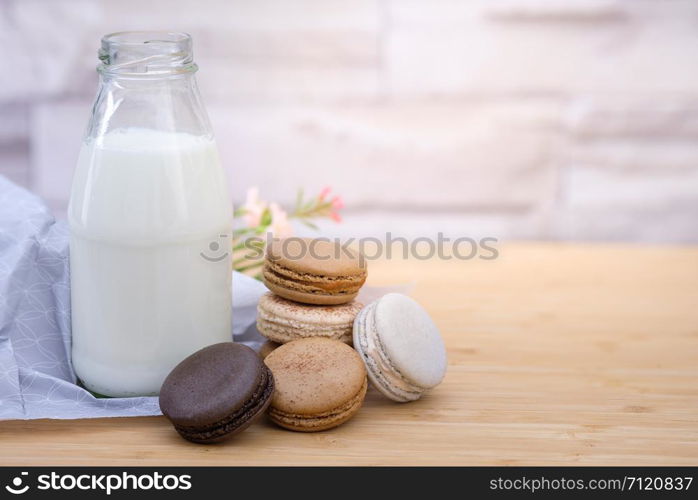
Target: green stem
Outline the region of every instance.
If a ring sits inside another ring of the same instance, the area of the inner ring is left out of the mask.
[[[251,269],[254,269],[263,265],[265,261],[261,260],[259,261],[254,263],[250,265],[234,269],[239,272],[244,272]]]
[[[238,265],[251,260],[248,256],[243,256],[233,261],[233,266],[235,269]]]
[[[233,235],[234,237],[243,235],[248,233],[252,233],[256,231],[256,228],[244,227],[246,228],[243,228],[237,229],[233,231]]]
[[[243,241],[233,246],[232,249],[233,252],[241,250],[245,248],[246,248],[246,241]]]

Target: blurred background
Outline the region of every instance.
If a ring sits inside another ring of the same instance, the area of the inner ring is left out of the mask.
[[[698,4],[693,0],[237,0],[196,1],[0,0],[0,173],[42,196],[60,217],[64,216],[72,173],[97,86],[96,55],[101,35],[114,31],[144,29],[182,30],[192,34],[201,90],[215,130],[236,203],[243,202],[247,188],[257,184],[262,198],[292,205],[298,186],[313,194],[327,184],[346,201],[343,224],[328,222],[324,230],[344,235],[376,235],[388,231],[408,237],[436,234],[535,240],[581,240],[671,243],[698,242]]]

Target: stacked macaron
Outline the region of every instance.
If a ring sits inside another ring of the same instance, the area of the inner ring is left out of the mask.
[[[365,307],[353,300],[367,276],[359,255],[340,252],[342,245],[326,241],[297,239],[293,241],[278,240],[268,248],[263,274],[265,283],[271,292],[264,295],[258,303],[257,329],[270,341],[263,345],[259,353],[273,373],[277,388],[270,405],[269,415],[272,421],[285,428],[307,432],[328,429],[346,421],[358,411],[366,393],[365,379],[369,379],[379,392],[398,403],[419,399],[423,393],[439,384],[446,373],[446,352],[439,331],[425,310],[415,301],[401,294],[391,293]],[[341,343],[353,344],[354,351]]]
[[[361,356],[349,346],[353,340],[353,323],[363,305],[354,300],[366,279],[366,267],[359,253],[345,247],[340,242],[295,238],[270,242],[265,258],[263,280],[270,292],[262,296],[258,304],[257,328],[268,340],[258,352],[274,375],[277,389],[272,399],[269,411],[270,420],[284,428],[304,432],[320,431],[335,427],[349,420],[361,407],[367,390],[367,372]]]
[[[278,344],[284,344],[293,340],[309,337],[322,337],[334,339],[350,344],[352,343],[352,325],[363,304],[354,301],[345,304],[325,306],[303,304],[291,301],[267,291],[258,302],[257,329],[269,340]]]
[[[325,239],[288,238],[272,241],[268,247],[263,270],[263,281],[270,290],[281,297],[304,304],[328,305],[348,303],[355,298],[367,277],[365,262],[358,253],[346,247],[337,241],[333,242]]]
[[[354,300],[366,279],[367,274],[366,267],[358,252],[343,247],[340,243],[320,239],[290,238],[271,242],[267,250],[263,271],[263,280],[270,292],[262,297],[258,305],[257,327],[260,333],[271,341],[280,344],[304,338],[323,337],[352,344],[353,321],[363,306]]]

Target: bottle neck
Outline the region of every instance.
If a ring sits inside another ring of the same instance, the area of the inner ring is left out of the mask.
[[[186,33],[141,31],[143,32],[122,32],[110,34],[103,37],[98,55],[101,63],[98,67],[98,72],[106,79],[116,78],[131,79],[154,79],[196,73],[197,67],[193,60],[192,41],[190,36]]]
[[[197,66],[193,63],[191,38],[187,34],[164,32],[124,32],[104,36],[99,54],[102,63],[98,68],[101,80],[87,132],[86,139],[98,139],[111,131],[138,128],[164,132],[182,132],[194,135],[212,136],[210,124],[199,94],[195,76]]]

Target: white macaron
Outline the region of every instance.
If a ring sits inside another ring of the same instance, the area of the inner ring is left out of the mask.
[[[447,365],[446,350],[438,329],[427,313],[416,301],[402,294],[390,293],[365,307],[354,320],[353,335],[354,348],[358,351],[366,365],[369,378],[376,388],[387,397],[395,401],[404,402],[418,399],[426,391],[438,385],[444,377]]]

